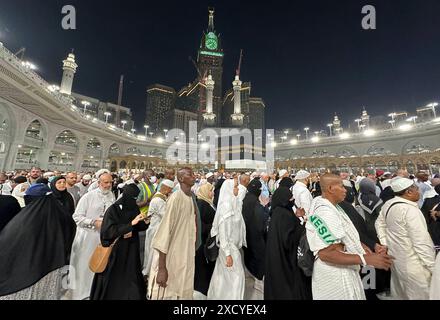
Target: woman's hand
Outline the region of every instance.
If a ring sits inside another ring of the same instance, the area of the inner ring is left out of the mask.
[[[137,224],[141,221],[145,219],[145,218],[143,214],[139,214],[139,215],[135,217],[135,219],[131,222],[132,226],[138,225]]]
[[[226,259],[226,265],[229,269],[230,268],[233,266],[233,260],[232,256],[227,256]]]

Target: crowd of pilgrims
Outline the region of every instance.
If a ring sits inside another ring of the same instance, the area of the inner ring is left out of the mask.
[[[0,300],[146,300],[176,299],[219,300],[306,300],[440,299],[440,262],[436,257],[436,249],[440,244],[440,177],[421,172],[412,177],[403,168],[394,173],[372,170],[356,176],[343,172],[312,174],[302,169],[293,174],[284,169],[274,173],[232,173],[224,172],[194,173],[190,168],[166,169],[164,173],[145,172],[115,174],[103,169],[95,173],[76,173],[44,172],[35,167],[28,171],[0,173]],[[104,272],[93,273],[88,264],[98,245],[112,249]]]

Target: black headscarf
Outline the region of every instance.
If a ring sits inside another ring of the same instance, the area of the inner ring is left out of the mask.
[[[64,177],[60,176],[59,177],[55,177],[50,183],[50,187],[53,195],[55,199],[57,199],[63,208],[65,208],[66,212],[70,214],[71,215],[73,215],[75,208],[74,201],[67,189],[63,191],[59,191],[56,187],[56,185],[57,181],[62,180],[66,180]]]
[[[35,200],[27,206],[7,224],[0,234],[0,296],[8,295],[32,286],[49,273],[69,264],[69,257],[76,229],[76,225],[72,218],[60,205],[53,195],[49,194]]]
[[[378,211],[383,203],[383,202],[376,194],[376,186],[374,182],[368,178],[361,179],[359,186],[359,201],[361,208],[369,214],[371,214],[375,211]]]
[[[293,195],[292,194],[289,188],[281,186],[274,192],[274,193],[272,197],[271,206],[271,210],[272,214],[274,212],[276,208],[282,208],[290,210],[292,209],[292,205],[290,201]]]
[[[284,187],[289,189],[295,184],[291,178],[287,177],[283,178],[280,182],[279,187]]]
[[[214,198],[213,203],[215,207],[217,207],[220,193],[220,190],[223,184],[226,180],[227,179],[218,179],[215,185],[214,194]]]
[[[258,197],[262,194],[261,193],[262,184],[259,179],[253,179],[249,184],[247,188],[248,192],[253,194],[257,197]]]
[[[116,204],[124,206],[123,207],[122,211],[127,210],[134,210],[138,207],[136,203],[136,200],[140,192],[140,190],[137,186],[136,184],[129,184],[124,186],[122,193],[122,197],[116,201]]]

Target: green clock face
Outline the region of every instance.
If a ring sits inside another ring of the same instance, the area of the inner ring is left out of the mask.
[[[216,50],[218,47],[218,43],[217,36],[212,32],[211,32],[206,35],[205,46],[210,50]]]

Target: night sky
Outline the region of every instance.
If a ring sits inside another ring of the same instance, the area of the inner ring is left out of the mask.
[[[221,34],[225,54],[224,73],[224,89],[230,88],[241,47],[244,51],[241,80],[252,82],[252,95],[263,98],[266,103],[266,125],[270,128],[302,128],[323,129],[337,111],[345,127],[359,116],[364,105],[372,116],[400,110],[414,111],[418,107],[440,98],[440,0],[403,0],[359,1],[355,0],[319,1],[220,1],[60,0],[0,0],[0,40],[14,52],[23,47],[27,48],[25,57],[37,65],[42,76],[51,83],[59,83],[62,75],[61,62],[73,47],[79,66],[73,88],[75,92],[98,98],[103,101],[116,102],[119,78],[122,73],[126,79],[123,104],[133,109],[137,128],[141,128],[145,117],[146,87],[154,83],[161,83],[179,89],[194,79],[197,72],[187,57],[195,58],[203,30],[207,28],[208,6],[215,6],[215,27]],[[377,12],[377,30],[367,32],[361,28],[361,8],[367,4],[375,5]],[[61,7],[69,3],[77,8],[77,30],[64,31],[61,27]]]

